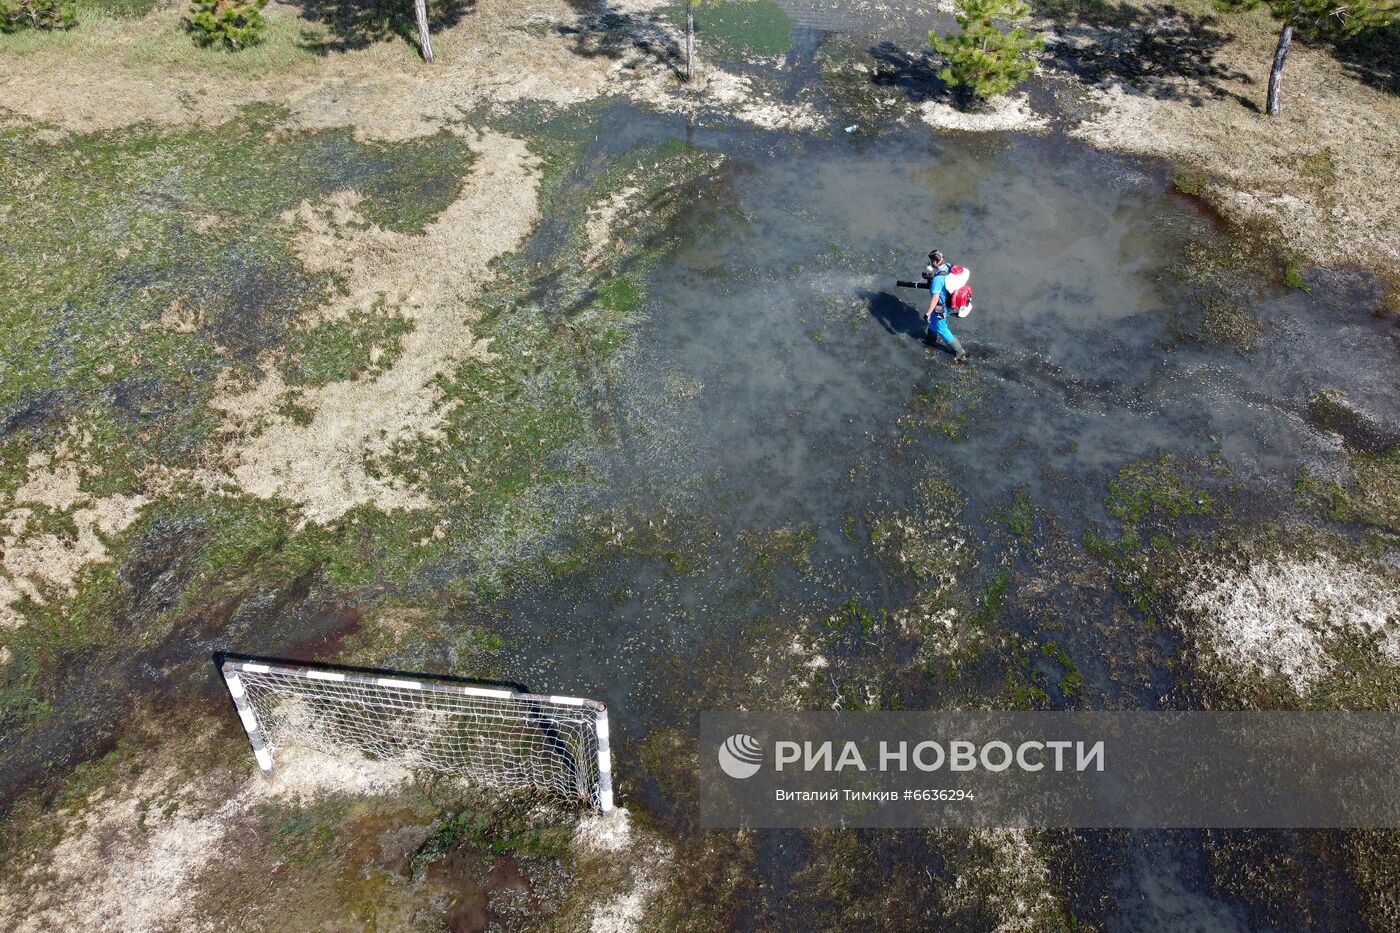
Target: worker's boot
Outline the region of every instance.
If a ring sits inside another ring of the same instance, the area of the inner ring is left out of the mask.
[[[959,340],[955,338],[949,345],[954,354],[954,362],[964,362],[968,354],[961,344]]]

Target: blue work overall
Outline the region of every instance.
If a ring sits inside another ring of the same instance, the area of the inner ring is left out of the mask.
[[[951,267],[946,263],[938,267],[929,287],[931,298],[938,296],[938,307],[930,316],[928,322],[928,336],[935,334],[950,346],[956,339],[947,324],[946,316],[950,307],[951,297],[946,287],[946,279]]]

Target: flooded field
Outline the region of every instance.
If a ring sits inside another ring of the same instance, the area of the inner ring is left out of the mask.
[[[613,448],[588,456],[584,536],[617,536],[590,553],[588,565],[506,601],[494,626],[508,645],[539,645],[523,654],[503,651],[501,672],[526,682],[558,684],[607,700],[628,739],[622,750],[637,801],[664,815],[679,801],[640,778],[651,730],[688,730],[695,710],[753,703],[779,708],[940,708],[947,704],[1168,708],[1199,703],[1200,686],[1184,682],[1177,638],[1136,622],[1111,570],[1082,541],[1122,532],[1121,469],[1152,464],[1151,485],[1192,484],[1191,498],[1155,540],[1166,566],[1174,546],[1308,521],[1308,506],[1293,495],[1301,470],[1333,470],[1338,453],[1309,417],[1309,397],[1328,389],[1400,412],[1389,327],[1369,314],[1378,296],[1365,280],[1316,272],[1324,286],[1299,294],[1249,264],[1231,269],[1224,294],[1212,265],[1234,263],[1230,241],[1154,166],[1104,155],[1054,137],[940,139],[918,128],[867,138],[804,139],[783,145],[701,130],[693,143],[726,151],[731,168],[713,195],[676,217],[677,249],[650,276],[647,311],[624,376],[605,401]],[[1217,898],[1193,837],[1136,833],[1088,844],[1118,872],[1110,900],[1125,926],[1168,920],[1205,929],[1255,929],[1248,913]],[[921,341],[923,304],[891,280],[910,277],[933,245],[974,269],[977,311],[953,326],[974,357],[965,370]],[[956,678],[937,672],[905,617],[926,599],[931,577],[941,588],[936,601],[982,618]],[[895,572],[878,543],[892,515],[918,515],[939,533]],[[776,842],[766,866],[785,886],[807,861],[801,842]],[[1248,322],[1239,335],[1211,314],[1226,301]],[[881,869],[914,871],[928,856],[906,851]],[[881,620],[860,637],[862,613]]]
[[[1054,137],[946,138],[907,128],[875,139],[801,139],[783,146],[722,132],[695,132],[694,144],[727,152],[729,168],[714,192],[676,217],[674,251],[649,276],[646,320],[632,339],[625,373],[597,403],[613,443],[582,458],[592,491],[581,496],[592,522],[663,515],[702,527],[721,552],[776,533],[799,536],[810,579],[782,595],[830,598],[834,591],[880,602],[890,580],[864,542],[881,513],[911,508],[933,489],[957,495],[944,509],[994,566],[1002,514],[1017,509],[1072,543],[1114,521],[1104,505],[1109,481],[1130,462],[1172,460],[1183,481],[1203,471],[1232,493],[1232,521],[1305,513],[1291,502],[1297,473],[1332,456],[1310,417],[1309,398],[1327,389],[1367,400],[1374,411],[1395,411],[1394,357],[1387,324],[1369,314],[1378,296],[1365,280],[1315,272],[1322,284],[1310,294],[1287,289],[1258,267],[1230,269],[1228,291],[1221,293],[1216,264],[1238,262],[1228,239],[1153,166],[1104,155]],[[892,280],[915,277],[927,246],[940,245],[975,271],[977,311],[953,325],[974,356],[966,369],[921,342],[925,302]],[[673,600],[677,616],[703,614],[720,565],[641,584],[632,565],[572,582],[601,596],[628,578],[644,603]],[[581,633],[581,656],[597,653],[596,632],[584,619],[617,626],[618,605],[521,606],[520,616],[574,619],[556,638]],[[582,674],[572,654],[545,678],[580,676],[579,689],[608,692],[607,673]],[[672,637],[711,639],[715,622],[696,617],[667,632]],[[1244,334],[1211,318],[1216,305],[1232,302]],[[662,592],[691,576],[698,592],[667,597]],[[555,318],[561,332],[570,328],[567,309]]]
[[[850,55],[880,62],[898,16],[833,21],[811,8],[766,6],[717,29],[716,54],[766,96],[736,113],[649,100],[479,105],[436,133],[377,141],[258,105],[218,127],[139,127],[50,138],[32,127],[7,127],[0,141],[23,184],[1,197],[0,297],[22,311],[6,321],[0,439],[6,557],[0,599],[0,809],[13,832],[2,853],[15,881],[0,903],[38,930],[88,909],[82,846],[115,845],[143,877],[174,877],[169,908],[135,898],[119,918],[127,928],[192,928],[237,914],[248,930],[329,920],[336,929],[853,929],[1359,929],[1393,915],[1400,845],[1389,832],[705,832],[696,828],[694,718],[704,709],[1394,709],[1400,694],[1400,354],[1380,279],[1285,257],[1221,223],[1170,165],[1095,150],[1060,131],[957,133],[908,116],[872,119],[868,95],[921,103],[933,79],[906,61],[872,91],[834,68]],[[476,797],[375,769],[360,783],[335,765],[291,767],[314,791],[250,790],[251,760],[209,659],[219,649],[506,681],[608,703],[620,803],[631,812],[632,843],[590,841],[578,814]],[[951,325],[970,355],[965,365],[924,342],[920,294],[905,288],[935,246],[972,271],[976,310]],[[211,823],[247,843],[219,872],[190,841]],[[151,819],[165,848],[131,855]]]

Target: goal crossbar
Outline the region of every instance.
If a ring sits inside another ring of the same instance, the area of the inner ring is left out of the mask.
[[[476,683],[427,675],[303,663],[245,655],[219,654],[214,657],[261,770],[271,776],[277,750],[286,745],[303,745],[336,755],[352,751],[413,769],[455,774],[479,783],[509,788],[524,787],[585,801],[605,813],[613,809],[608,713],[604,703],[582,698],[530,693],[502,685]]]

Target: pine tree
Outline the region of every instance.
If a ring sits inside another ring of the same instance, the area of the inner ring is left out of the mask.
[[[1400,15],[1400,8],[1394,0],[1266,0],[1273,15],[1282,25],[1270,75],[1267,94],[1267,113],[1275,117],[1280,111],[1281,81],[1286,58],[1295,30],[1307,38],[1329,40],[1347,39],[1366,29],[1387,26]],[[1230,6],[1236,9],[1253,9],[1260,0],[1235,0]]]
[[[239,50],[258,43],[267,24],[260,12],[269,0],[193,0],[186,24],[198,45],[222,47],[229,50]]]
[[[1018,0],[956,0],[955,18],[962,31],[959,35],[942,38],[930,31],[930,45],[947,63],[940,73],[942,80],[959,88],[964,98],[983,99],[1005,94],[1035,70],[1034,54],[1044,46],[1042,36],[1029,34],[1019,26],[1003,33],[993,21],[1013,22],[1027,16],[1027,7]]]
[[[24,28],[31,28],[43,30],[59,30],[71,28],[77,21],[75,0],[0,0],[0,33],[14,32]]]

